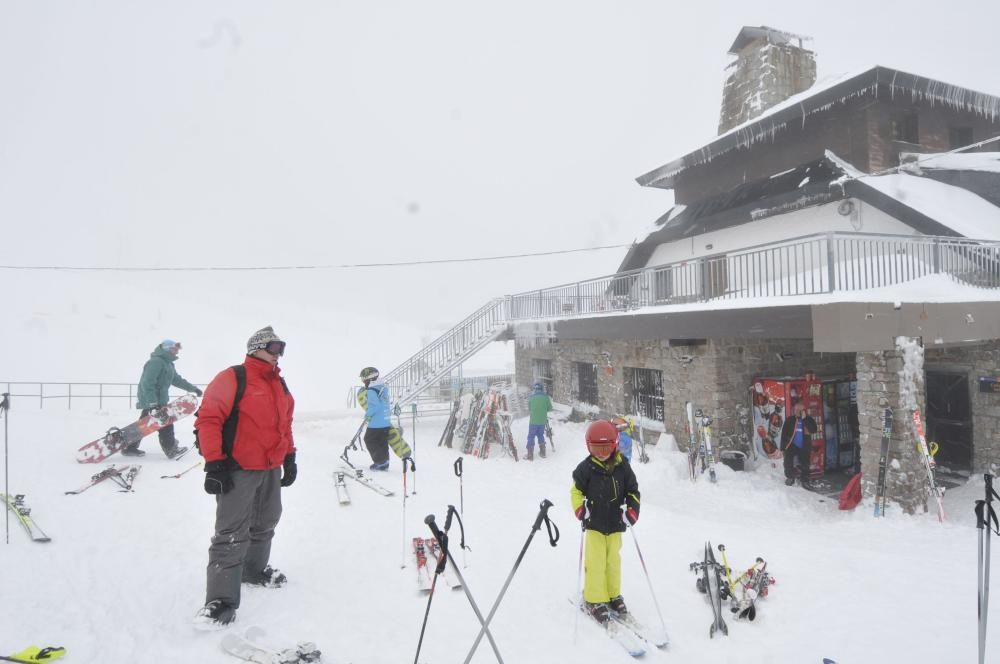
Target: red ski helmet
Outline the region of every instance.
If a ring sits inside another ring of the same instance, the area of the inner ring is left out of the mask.
[[[589,425],[585,437],[588,450],[594,457],[603,460],[611,456],[617,448],[618,440],[618,431],[614,424],[606,420],[597,420]]]

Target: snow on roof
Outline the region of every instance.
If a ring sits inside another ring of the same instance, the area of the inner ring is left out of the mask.
[[[901,153],[901,160],[911,156],[917,161],[907,162],[901,165],[900,170],[919,174],[923,170],[939,170],[978,171],[1000,173],[1000,152],[975,152],[971,153],[945,153],[937,154]]]
[[[1000,208],[968,190],[931,179],[903,173],[873,176],[862,176],[858,179],[863,183],[944,225],[967,238],[996,241],[1000,240]]]
[[[913,103],[924,102],[979,114],[993,121],[1000,119],[1000,97],[881,66],[873,66],[859,71],[822,78],[810,88],[771,107],[760,115],[719,135],[710,141],[655,169],[636,178],[640,185],[672,188],[674,176],[695,165],[706,163],[734,149],[745,148],[764,142],[773,142],[777,134],[792,124],[803,124],[808,116],[847,102],[852,99],[885,90],[891,98],[908,96]],[[831,91],[839,86],[841,90]]]

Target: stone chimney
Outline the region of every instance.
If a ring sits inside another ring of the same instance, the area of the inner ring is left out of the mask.
[[[790,97],[811,87],[816,81],[815,53],[802,46],[812,39],[764,26],[757,27],[743,26],[728,52],[737,58],[726,68],[727,74],[724,90],[718,131],[720,135],[735,127],[760,115],[770,108]]]

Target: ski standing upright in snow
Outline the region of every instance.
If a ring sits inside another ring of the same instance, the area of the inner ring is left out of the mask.
[[[699,592],[707,594],[713,611],[714,620],[710,628],[710,638],[719,632],[728,636],[728,629],[723,617],[721,605],[723,599],[728,598],[729,594],[722,581],[722,566],[716,561],[710,542],[706,542],[705,547],[703,561],[690,563],[690,569],[701,575],[696,580],[696,587]]]
[[[921,412],[919,408],[912,410],[911,414],[917,439],[917,446],[927,478],[928,490],[937,502],[938,521],[942,523],[946,520],[943,504],[944,489],[936,484],[935,477],[936,463],[926,441],[922,419]]]
[[[893,410],[886,406],[883,412],[883,423],[879,461],[878,477],[875,489],[875,496],[874,517],[885,517],[887,470],[889,460],[889,454],[893,425]]]

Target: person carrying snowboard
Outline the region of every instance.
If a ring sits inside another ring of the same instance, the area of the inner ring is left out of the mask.
[[[572,473],[573,481],[570,496],[575,515],[582,523],[584,530],[584,564],[585,576],[583,594],[585,608],[594,619],[603,624],[609,620],[609,612],[613,611],[620,615],[628,613],[621,591],[621,557],[622,533],[627,529],[622,515],[633,526],[639,519],[640,495],[636,477],[628,462],[618,450],[618,431],[612,423],[606,420],[597,420],[588,427],[585,438],[589,456],[580,463]]]
[[[545,430],[547,422],[548,414],[553,408],[552,402],[549,396],[545,394],[543,384],[537,381],[533,387],[533,391],[529,401],[529,423],[526,450],[526,460],[534,460],[534,446],[537,438],[539,449],[539,457],[546,458],[545,435]]]
[[[277,365],[286,345],[269,326],[254,333],[247,342],[247,354],[242,365],[223,370],[209,384],[196,421],[196,438],[205,461],[205,492],[215,496],[216,515],[207,568],[206,604],[196,613],[195,626],[200,629],[216,629],[231,623],[240,604],[241,583],[267,587],[280,587],[287,581],[286,575],[269,565],[271,543],[282,512],[281,489],[292,485],[297,476],[296,449],[292,434],[294,401]]]
[[[148,415],[154,410],[165,407],[169,401],[168,391],[171,386],[178,387],[201,397],[203,393],[201,389],[185,380],[175,369],[174,364],[182,347],[180,343],[167,338],[157,345],[144,365],[139,382],[136,407],[141,409],[141,417]],[[159,443],[165,455],[171,459],[181,456],[187,451],[188,447],[180,447],[174,433],[174,426],[171,424],[158,430]],[[122,449],[122,455],[141,457],[146,453],[139,449],[140,441]]]
[[[389,438],[391,423],[390,391],[388,385],[378,382],[379,372],[375,367],[364,367],[359,376],[363,382],[364,386],[358,390],[358,401],[365,404],[367,428],[364,435],[364,441],[373,462],[369,468],[374,471],[387,471],[389,467]]]
[[[816,422],[812,417],[806,414],[804,405],[800,403],[794,406],[794,417],[787,418],[782,427],[780,439],[780,445],[784,455],[784,464],[785,484],[789,486],[794,485],[796,475],[795,462],[798,458],[799,465],[798,474],[803,488],[809,489],[809,463],[813,437],[817,430]]]

